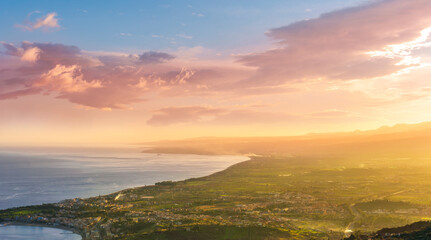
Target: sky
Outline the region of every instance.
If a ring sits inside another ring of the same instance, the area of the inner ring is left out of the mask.
[[[319,132],[347,131],[376,128],[383,125],[429,121],[431,116],[431,86],[429,78],[431,71],[431,4],[430,0],[336,0],[320,1],[316,0],[163,1],[43,1],[3,0],[0,4],[0,145],[60,145],[133,144],[164,139],[178,139],[205,136],[235,137],[240,136],[283,136]]]

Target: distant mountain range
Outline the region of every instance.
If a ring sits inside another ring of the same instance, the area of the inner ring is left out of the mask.
[[[146,145],[152,147],[144,152],[171,153],[210,154],[275,155],[310,155],[314,156],[337,155],[369,155],[385,157],[409,157],[431,153],[431,122],[425,122],[417,124],[399,124],[392,126],[385,126],[374,130],[347,132],[310,134],[299,136],[275,137],[250,137],[232,138],[210,137],[171,141],[162,141],[146,143]]]

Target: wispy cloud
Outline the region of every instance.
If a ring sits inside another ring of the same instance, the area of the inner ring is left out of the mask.
[[[40,93],[42,90],[38,88],[29,88],[25,89],[13,91],[6,93],[0,93],[0,100],[13,99],[28,95],[32,95]]]
[[[133,34],[129,33],[120,33],[120,36],[129,37],[133,36]]]
[[[177,37],[180,37],[186,39],[191,39],[194,37],[189,35],[183,34],[176,34]]]
[[[204,17],[204,14],[197,12],[193,12],[192,14],[193,16]]]
[[[51,12],[53,13],[49,13],[42,17],[34,21],[27,20],[24,24],[17,24],[14,26],[28,31],[32,31],[37,29],[41,29],[45,31],[52,29],[56,29],[60,28],[60,26],[58,22],[59,20],[57,17],[57,13],[55,12]],[[31,12],[28,17],[29,17],[36,12]]]

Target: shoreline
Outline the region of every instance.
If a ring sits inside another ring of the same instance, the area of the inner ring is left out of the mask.
[[[59,229],[71,232],[72,233],[81,236],[82,239],[84,239],[82,232],[77,229],[59,225],[58,226],[46,224],[34,223],[13,222],[12,222],[4,222],[0,224],[2,224],[2,227],[13,226],[19,226],[38,227],[43,227],[50,228]]]
[[[153,156],[168,155],[177,155],[187,157],[187,156],[212,157],[243,157],[243,159],[236,161],[229,162],[229,165],[222,169],[209,171],[206,175],[190,176],[184,178],[170,179],[163,179],[159,181],[173,181],[175,182],[180,181],[184,181],[193,178],[199,178],[204,177],[223,171],[232,166],[236,164],[244,162],[250,160],[253,155],[235,154],[225,154],[221,153],[215,154],[205,154],[191,153],[174,152],[170,153],[164,152],[146,152],[145,150],[138,152],[134,152],[137,154],[148,154]],[[84,199],[89,198],[100,196],[108,195],[123,191],[129,189],[137,188],[147,186],[151,186],[156,184],[156,182],[151,182],[147,183],[139,183],[136,185],[130,185],[120,189],[111,191],[103,193],[99,193],[92,195],[74,195],[56,200],[52,201],[48,200],[44,200],[36,203],[30,203],[23,205],[14,205],[10,206],[0,207],[0,211],[8,210],[15,208],[33,206],[47,204],[55,204],[67,200],[71,199],[80,198]],[[27,153],[13,152],[13,154],[23,155],[33,155],[33,153]],[[0,147],[0,154],[9,154],[9,152],[2,151]],[[76,161],[74,160],[66,160],[67,161]]]
[[[11,226],[17,226],[40,227],[45,227],[59,229],[71,232],[71,233],[79,235],[81,238],[83,240],[87,239],[85,231],[78,229],[60,225],[45,224],[39,223],[29,223],[21,222],[12,221],[8,222],[0,222],[2,225],[2,227]],[[238,164],[246,162],[252,160],[253,156],[239,155],[220,154],[219,156],[243,156],[247,158],[243,161],[237,162],[219,171],[214,172],[204,176],[196,177],[201,178],[213,175],[226,170]],[[130,189],[141,187],[153,186],[154,184],[150,185],[138,186],[135,187],[122,189],[116,192],[109,193],[104,195],[109,195],[124,191]],[[187,153],[189,154],[179,153],[153,153],[156,154],[164,154],[195,155],[199,155],[201,154]],[[192,177],[180,180],[174,182],[186,181],[194,178]],[[21,206],[19,207],[35,206],[33,205],[27,205],[25,206]],[[204,154],[203,155],[213,156],[215,155]],[[12,208],[8,208],[6,209],[0,209],[0,210],[7,210]],[[66,200],[68,199],[64,199],[59,202]],[[56,204],[55,202],[50,204]]]

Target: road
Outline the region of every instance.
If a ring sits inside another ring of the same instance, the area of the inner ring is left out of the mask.
[[[362,214],[357,210],[355,206],[358,203],[353,203],[348,206],[348,209],[350,213],[353,217],[352,221],[346,226],[344,233],[345,237],[349,237],[352,233],[353,232],[355,223],[359,221],[362,217]],[[374,200],[379,200],[387,198],[387,197],[403,193],[407,191],[408,190],[402,190],[392,193],[388,194],[375,198],[364,200],[363,202],[366,202]]]

